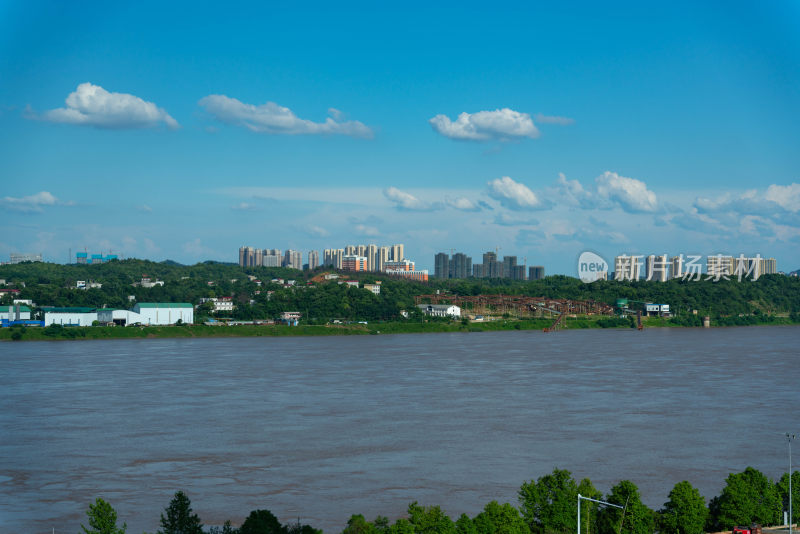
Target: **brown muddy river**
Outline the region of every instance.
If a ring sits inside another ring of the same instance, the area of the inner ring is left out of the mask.
[[[490,499],[517,504],[516,493],[522,483],[551,472],[554,467],[571,470],[576,478],[588,477],[604,493],[621,478],[634,481],[648,506],[660,508],[674,484],[687,479],[708,499],[719,493],[727,474],[752,466],[775,478],[789,469],[785,431],[800,433],[800,327],[754,327],[749,328],[562,331],[557,333],[517,332],[349,337],[138,340],[0,343],[0,533],[73,533],[79,531],[89,504],[99,495],[111,503],[131,533],[157,530],[159,516],[176,490],[186,491],[204,524],[238,523],[254,509],[267,508],[285,522],[299,518],[329,534],[340,532],[351,514],[401,516],[410,501],[441,505],[450,516],[476,515]]]

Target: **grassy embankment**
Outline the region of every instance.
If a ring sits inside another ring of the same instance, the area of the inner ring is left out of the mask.
[[[551,319],[526,319],[520,320],[507,318],[484,322],[438,321],[413,322],[403,321],[362,324],[322,325],[302,325],[295,327],[280,325],[248,325],[226,326],[190,325],[182,326],[120,327],[63,327],[53,326],[45,328],[30,327],[26,328],[5,328],[0,330],[0,341],[27,340],[66,340],[162,338],[260,337],[354,335],[418,333],[473,332],[519,330],[540,330],[553,324]],[[570,317],[561,324],[564,329],[621,328],[631,328],[632,320],[595,316]],[[797,324],[788,317],[763,316],[759,318],[731,318],[727,321],[712,320],[712,326],[764,325],[788,325]],[[683,324],[670,319],[655,317],[648,317],[642,319],[646,328],[695,326]]]

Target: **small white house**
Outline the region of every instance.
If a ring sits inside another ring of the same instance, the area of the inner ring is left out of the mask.
[[[146,325],[173,325],[180,320],[183,323],[189,324],[193,323],[193,306],[189,303],[138,303],[134,305],[133,311],[141,316],[141,324]]]
[[[460,306],[450,305],[421,304],[417,306],[424,314],[437,317],[447,317],[460,318],[461,314]]]

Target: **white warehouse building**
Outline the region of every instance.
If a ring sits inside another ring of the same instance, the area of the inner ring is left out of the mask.
[[[102,324],[109,324],[113,323],[120,326],[124,326],[143,323],[141,315],[133,311],[120,309],[103,308],[105,309],[98,309],[98,321]]]
[[[137,313],[141,318],[139,322],[143,325],[172,325],[176,323],[180,320],[182,323],[189,324],[193,323],[193,307],[191,303],[137,303],[133,308],[133,312]]]
[[[85,307],[54,307],[50,308],[44,308],[44,325],[47,326],[54,324],[65,326],[92,326],[93,322],[98,320],[98,314],[95,308]]]

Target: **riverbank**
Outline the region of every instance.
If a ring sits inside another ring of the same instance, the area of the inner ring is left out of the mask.
[[[552,325],[552,319],[540,319],[520,320],[508,318],[493,321],[473,322],[448,322],[442,321],[410,322],[404,321],[349,324],[305,325],[294,326],[278,325],[252,325],[218,326],[198,325],[131,327],[99,326],[89,327],[66,327],[54,326],[43,328],[32,327],[24,328],[5,328],[0,331],[0,341],[92,340],[97,339],[256,337],[376,335],[384,334],[469,332],[473,333],[510,330],[541,330]],[[566,318],[561,327],[565,329],[631,328],[630,321],[612,317],[579,316]],[[744,324],[731,324],[725,321],[712,321],[712,327],[729,326],[776,326],[797,324],[788,317],[765,317],[759,323],[751,320]],[[645,328],[682,327],[692,328],[697,326],[682,324],[665,318],[651,317],[643,319]]]

